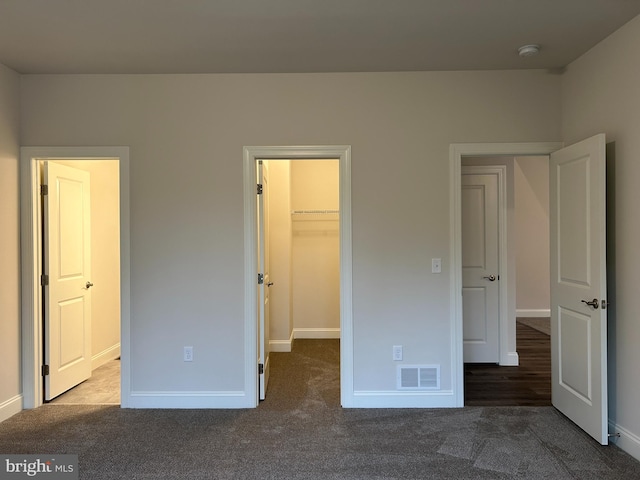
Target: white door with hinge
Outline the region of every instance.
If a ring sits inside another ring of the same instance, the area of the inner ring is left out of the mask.
[[[43,229],[43,274],[48,277],[48,284],[44,288],[44,344],[45,380],[45,400],[50,400],[85,380],[91,376],[91,305],[90,194],[90,173],[48,161],[44,165],[44,182],[48,191],[43,197],[44,224]]]
[[[263,161],[258,161],[258,193],[257,197],[258,227],[258,270],[259,274],[258,297],[258,348],[259,356],[258,360],[259,376],[259,399],[264,400],[266,396],[266,391],[269,378],[269,338],[270,318],[269,290],[272,285],[269,274],[269,179],[267,163]]]
[[[607,381],[607,347],[606,270],[606,247],[605,134],[600,134],[551,154],[550,167],[551,296],[552,402],[555,407],[602,444],[608,444]]]
[[[461,184],[462,232],[462,278],[464,363],[500,363],[500,291],[499,287],[500,217],[499,211],[501,198],[500,189],[502,167],[477,167],[463,166]]]

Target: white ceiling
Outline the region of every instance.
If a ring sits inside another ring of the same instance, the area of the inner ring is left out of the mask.
[[[0,0],[0,63],[22,73],[211,73],[409,71],[538,68],[561,69],[625,23],[640,13],[640,0]],[[524,59],[517,56],[517,47],[530,43],[541,44],[540,56]]]

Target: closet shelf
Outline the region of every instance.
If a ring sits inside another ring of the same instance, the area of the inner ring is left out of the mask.
[[[295,210],[291,211],[292,216],[293,215],[300,215],[319,214],[339,214],[339,210]]]
[[[291,211],[292,221],[335,221],[339,220],[339,210],[295,210]]]

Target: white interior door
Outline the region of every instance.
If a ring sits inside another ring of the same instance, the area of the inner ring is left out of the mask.
[[[481,167],[463,167],[461,185],[462,231],[463,322],[464,363],[500,363],[499,335],[500,315],[499,268],[499,172],[484,173],[488,169]]]
[[[49,372],[45,377],[45,400],[50,400],[90,377],[91,373],[91,308],[90,193],[90,173],[51,162],[44,162],[44,184],[48,186],[48,192],[43,197],[44,229],[44,250],[43,273],[48,276],[48,284],[44,289],[44,360]]]
[[[605,134],[600,134],[551,154],[550,168],[551,299],[552,393],[552,404],[602,444],[608,444],[607,413],[607,336],[605,230]]]
[[[259,192],[257,196],[258,206],[258,264],[259,279],[258,312],[259,356],[258,360],[259,376],[259,400],[265,400],[266,392],[269,376],[269,338],[270,318],[269,289],[272,284],[270,280],[269,269],[269,179],[267,163],[263,161],[258,161],[258,178]]]

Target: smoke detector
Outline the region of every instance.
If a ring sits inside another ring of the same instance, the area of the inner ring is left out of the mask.
[[[519,56],[523,57],[527,57],[534,56],[538,54],[540,50],[540,46],[535,44],[528,44],[530,45],[526,45],[519,47],[518,52]]]

